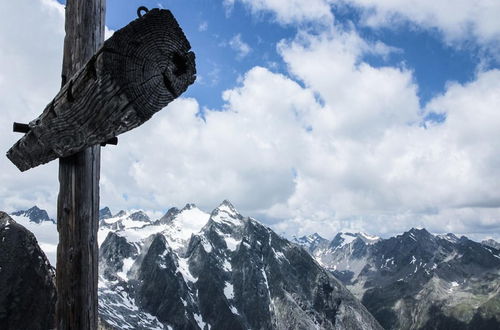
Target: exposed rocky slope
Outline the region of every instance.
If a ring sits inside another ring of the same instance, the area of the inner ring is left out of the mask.
[[[54,271],[45,255],[38,245],[35,236],[25,228],[17,223],[5,213],[0,211],[0,329],[9,330],[29,329],[34,330],[45,330],[54,328],[54,322],[56,295],[54,279]]]
[[[36,205],[31,208],[27,210],[23,210],[17,211],[12,213],[12,215],[17,216],[22,216],[28,218],[30,222],[31,222],[39,224],[45,221],[55,223],[54,219],[49,218],[48,214],[46,211],[39,208]]]
[[[380,329],[379,325],[360,303],[328,272],[319,266],[307,252],[277,235],[273,231],[254,220],[240,215],[229,202],[224,202],[208,216],[190,203],[181,210],[173,208],[163,217],[156,221],[146,221],[141,217],[132,217],[125,212],[103,220],[100,234],[107,235],[100,249],[100,314],[109,326],[119,329],[129,328],[178,329]]]
[[[500,250],[500,243],[492,239],[486,239],[488,240],[483,240],[481,243],[484,245],[495,248],[495,249]]]
[[[340,233],[330,242],[314,248],[310,252],[322,265],[342,280],[386,329],[500,329],[500,251],[493,247],[474,242],[463,236],[459,238],[452,234],[442,235],[432,235],[424,229],[413,229],[398,236],[382,240],[359,234]],[[296,240],[298,244],[304,245],[308,238],[304,237]],[[318,234],[308,239],[316,241],[323,239]]]
[[[58,237],[57,226],[55,221],[49,217],[46,211],[35,206],[34,205],[31,209],[14,212],[10,214],[11,218],[24,227],[29,231],[34,234],[40,247],[45,253],[50,262],[51,265],[56,265],[56,260]]]

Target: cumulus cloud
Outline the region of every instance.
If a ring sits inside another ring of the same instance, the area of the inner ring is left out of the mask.
[[[332,23],[333,18],[328,1],[322,0],[310,0],[306,1],[300,0],[224,0],[225,5],[230,8],[238,1],[245,5],[248,8],[255,14],[262,13],[270,13],[274,15],[276,21],[281,24],[291,24],[309,22],[314,22],[324,24]]]
[[[2,112],[0,123],[2,130],[0,137],[0,150],[6,152],[20,137],[20,133],[12,133],[12,121],[27,122],[37,117],[60,88],[60,79],[64,33],[64,7],[55,1],[39,0],[35,1],[1,1],[0,6],[0,44],[4,45],[0,49],[0,108]],[[0,159],[0,206],[2,210],[10,211],[31,206],[36,203],[54,213],[58,187],[57,162],[22,173],[3,155]]]
[[[363,60],[366,55],[385,56],[394,49],[381,43],[365,41],[355,30],[344,30],[331,26],[318,33],[299,32],[295,38],[280,42],[278,51],[288,68],[289,75],[278,74],[262,67],[255,67],[244,74],[239,84],[223,93],[224,106],[220,109],[203,109],[204,117],[199,115],[202,106],[193,98],[179,98],[142,126],[121,136],[119,145],[104,148],[102,152],[101,200],[113,208],[139,208],[159,210],[193,201],[208,211],[226,197],[244,212],[265,221],[279,231],[289,234],[304,234],[317,231],[328,237],[340,230],[362,230],[376,234],[393,234],[417,225],[435,232],[450,231],[481,236],[500,231],[500,197],[499,186],[500,146],[500,70],[479,71],[475,79],[467,84],[450,83],[445,91],[421,108],[417,94],[418,88],[411,70],[403,67],[373,67]],[[0,32],[0,41],[12,47],[0,49],[0,105],[6,115],[0,118],[1,127],[10,127],[13,120],[27,121],[35,117],[58,90],[63,36],[63,18],[57,3],[44,1],[16,4],[16,9],[25,4],[23,14],[38,24],[38,29],[21,29],[16,36]],[[0,208],[7,210],[31,206],[34,202],[54,212],[57,190],[57,162],[21,173],[3,157],[1,161]],[[13,11],[14,4],[1,3],[0,31],[6,31],[19,19],[5,14]],[[0,147],[6,151],[19,136],[5,132],[0,139]],[[440,113],[446,120],[437,123],[426,119],[430,113]]]
[[[229,46],[235,51],[237,52],[237,55],[239,59],[241,59],[248,55],[251,52],[252,48],[246,43],[242,40],[241,35],[242,34],[236,34],[229,42]]]
[[[400,231],[419,224],[437,231],[473,232],[478,229],[487,232],[493,226],[497,228],[500,215],[500,195],[495,187],[500,181],[500,176],[496,172],[498,165],[498,134],[500,97],[500,72],[496,70],[479,73],[475,81],[464,85],[450,84],[444,94],[433,99],[424,109],[420,109],[411,72],[394,68],[373,68],[363,62],[356,64],[355,57],[364,44],[351,41],[351,37],[342,37],[335,33],[332,37],[311,37],[282,45],[281,52],[291,71],[325,99],[329,118],[320,119],[313,127],[312,134],[318,134],[318,141],[330,141],[330,148],[319,151],[325,161],[316,161],[314,168],[307,164],[299,171],[297,189],[285,205],[276,205],[270,211],[281,217],[287,215],[298,218],[294,222],[284,222],[279,225],[283,230],[298,223],[325,222],[334,228],[368,229],[381,232]],[[428,112],[443,113],[447,118],[443,124],[421,123]],[[329,204],[332,216],[323,215]],[[305,204],[301,202],[306,198],[315,202]]]
[[[497,43],[500,39],[500,26],[497,21],[500,14],[500,2],[488,0],[471,1],[467,0],[439,1],[427,0],[335,0],[334,3],[358,7],[362,10],[363,20],[366,25],[373,27],[395,27],[401,22],[408,21],[425,28],[435,28],[442,32],[447,40],[451,42],[460,42],[467,40],[486,44]]]

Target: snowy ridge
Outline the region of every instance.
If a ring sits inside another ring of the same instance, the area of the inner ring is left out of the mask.
[[[459,328],[478,328],[482,326],[494,324],[500,326],[500,316],[498,312],[490,322],[484,315],[491,315],[490,304],[500,298],[500,250],[487,245],[474,242],[463,236],[459,238],[455,234],[434,235],[423,229],[414,228],[402,234],[388,239],[382,239],[364,234],[338,233],[327,248],[319,247],[310,252],[321,265],[329,270],[347,286],[362,301],[386,329],[404,329],[437,328],[441,319],[456,319],[458,314]]]
[[[244,217],[228,201],[224,201],[210,215],[189,204],[181,210],[173,208],[161,219],[140,224],[131,221],[129,212],[120,212],[119,219],[106,219],[100,233],[107,235],[101,246],[99,291],[108,305],[100,305],[101,317],[108,326],[117,329],[157,327],[159,323],[167,329],[245,329],[258,328],[273,329],[275,322],[285,328],[307,328],[330,329],[331,325],[348,319],[366,329],[380,329],[374,320],[359,303],[331,275],[316,264],[309,255],[255,220]],[[320,307],[329,305],[325,302],[315,305],[307,300],[317,290],[316,285],[338,295],[338,301],[347,307],[334,314],[329,314]],[[301,282],[287,275],[297,273],[292,269],[300,264],[308,280]],[[144,312],[131,318],[127,316],[136,311]],[[328,319],[329,315],[334,315],[338,320]],[[285,287],[292,291],[283,292]],[[310,312],[305,313],[303,308],[307,308]],[[297,315],[290,318],[289,313]]]

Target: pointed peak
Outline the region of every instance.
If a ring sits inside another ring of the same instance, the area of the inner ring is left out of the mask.
[[[241,220],[243,218],[240,214],[235,208],[228,200],[224,200],[216,209],[214,209],[211,215],[211,219],[212,219],[216,222],[222,221],[226,221],[230,219],[235,219]],[[232,220],[229,222],[234,221]]]
[[[217,209],[220,211],[225,212],[231,215],[238,215],[239,213],[231,202],[227,200],[224,200],[218,207]]]
[[[231,202],[229,200],[225,199],[219,206],[218,208],[222,207],[223,206],[229,207],[230,208],[234,210],[235,210],[235,208]]]
[[[426,236],[431,235],[425,228],[418,228],[412,227],[407,233],[415,235],[422,235]]]
[[[106,206],[101,209],[100,208],[99,214],[99,218],[100,220],[107,219],[112,217],[112,214],[109,208],[109,207]]]
[[[181,212],[185,210],[188,210],[195,209],[198,207],[193,203],[187,203],[181,210]]]
[[[19,216],[24,216],[30,219],[29,220],[29,221],[37,223],[41,223],[44,221],[49,221],[55,223],[55,221],[49,218],[48,214],[45,210],[38,208],[36,205],[27,210],[23,210],[17,211],[12,213],[12,215]]]
[[[160,222],[158,223],[165,224],[170,223],[181,211],[176,207],[171,207],[158,221]]]
[[[149,222],[150,220],[149,216],[144,212],[141,210],[140,210],[133,213],[129,216],[129,218],[135,221]]]

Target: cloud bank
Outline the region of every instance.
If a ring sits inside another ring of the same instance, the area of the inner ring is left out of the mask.
[[[224,106],[220,109],[206,109],[194,98],[179,98],[140,128],[121,136],[119,146],[104,148],[102,154],[101,201],[113,208],[139,208],[159,210],[192,202],[209,211],[226,197],[244,212],[265,221],[279,231],[288,234],[304,234],[316,231],[328,237],[341,230],[360,230],[381,235],[397,233],[414,226],[425,227],[434,232],[452,232],[484,236],[500,231],[500,151],[500,70],[478,71],[474,81],[464,84],[450,82],[445,91],[421,107],[418,96],[418,87],[411,68],[388,66],[375,67],[364,61],[365,56],[385,56],[393,50],[380,42],[364,40],[355,29],[343,29],[332,23],[318,34],[299,29],[295,38],[279,42],[277,49],[288,70],[286,76],[257,65],[247,71],[236,86],[223,92]],[[6,29],[1,28],[0,41],[11,43],[9,50],[0,50],[0,104],[6,115],[0,119],[1,127],[10,127],[12,120],[25,121],[34,118],[58,89],[63,30],[59,7],[47,0],[36,2],[38,10],[24,8],[40,24],[41,35],[25,30],[25,40],[10,39]],[[35,203],[54,212],[57,192],[57,163],[21,174],[4,157],[1,161],[0,207],[8,211]],[[274,11],[274,19],[284,24],[302,24],[305,14],[312,19],[325,16],[314,11],[296,15],[302,2],[259,1],[246,4],[251,12]],[[10,133],[1,134],[0,145],[5,151],[18,137]],[[429,114],[439,114],[444,120],[439,122],[431,120]],[[26,45],[32,41],[34,46],[27,52]],[[10,12],[4,3],[1,13]]]

